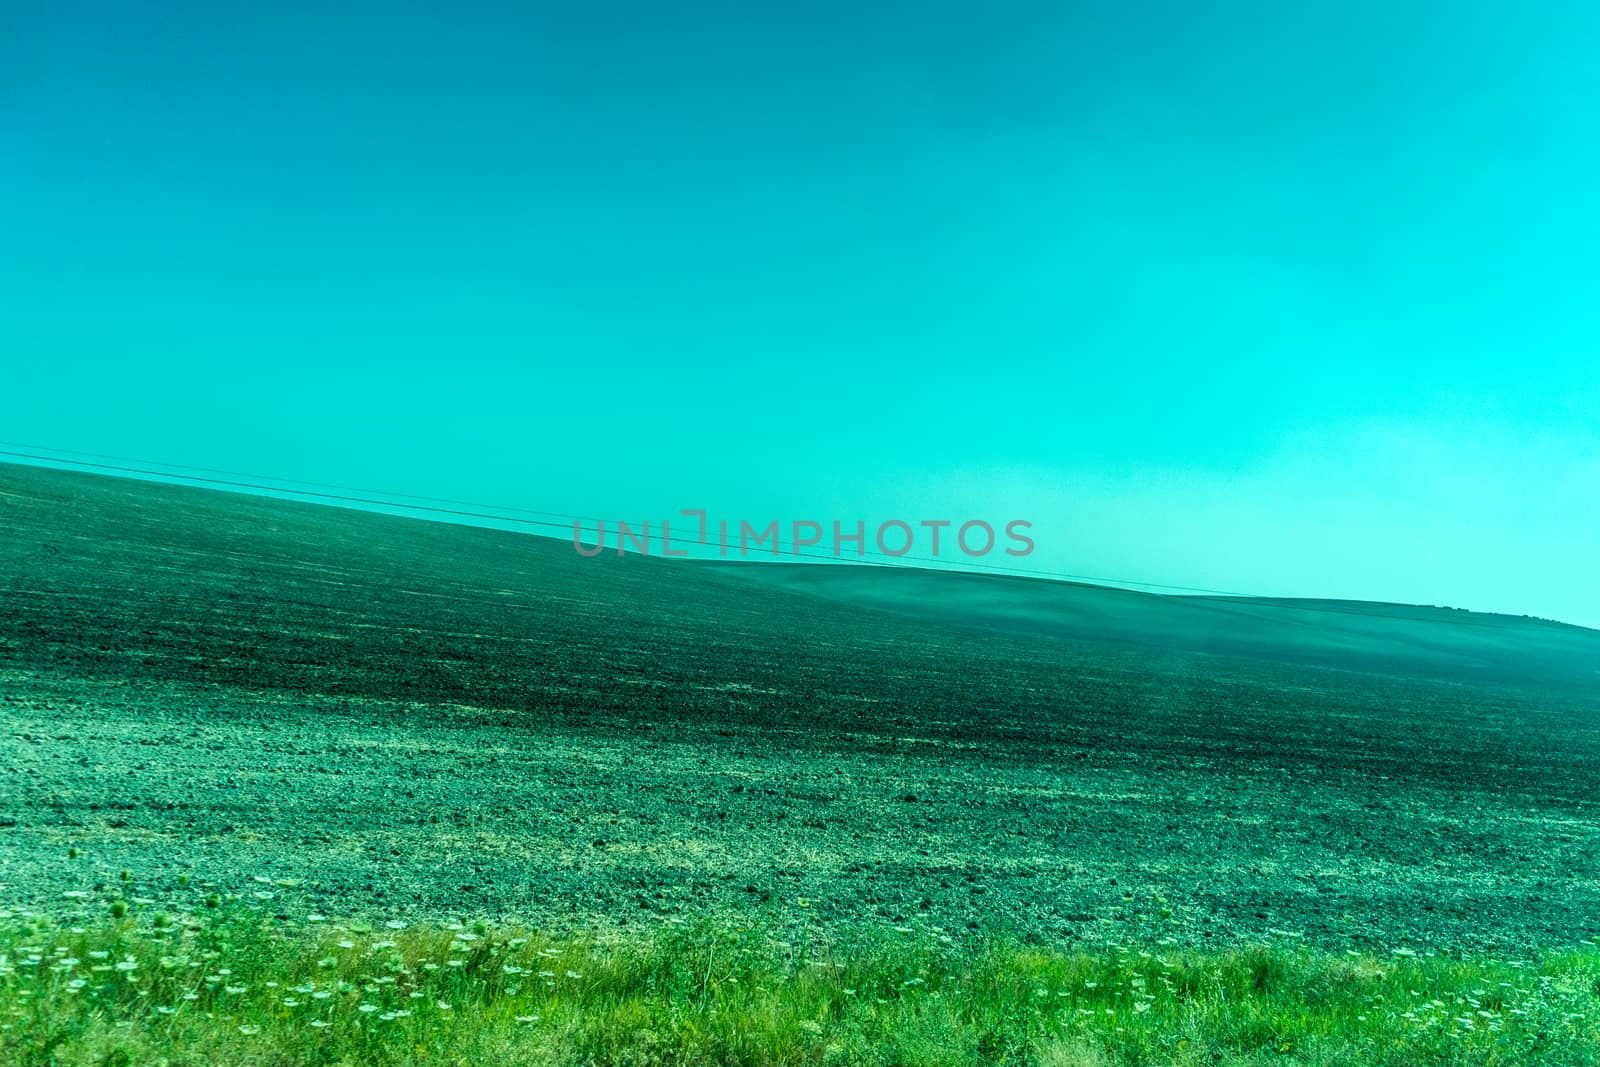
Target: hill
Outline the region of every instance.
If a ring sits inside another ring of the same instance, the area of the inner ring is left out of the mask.
[[[1436,607],[1356,601],[1155,594],[1079,583],[922,569],[742,563],[723,567],[756,585],[805,593],[835,602],[880,608],[904,616],[1032,634],[1148,645],[1159,649],[1227,653],[1328,665],[1468,678],[1521,678],[1546,682],[1600,683],[1600,631],[1547,620]]]
[[[813,566],[724,566],[628,556],[582,559],[564,542],[269,499],[27,467],[0,465],[0,728],[8,771],[0,785],[0,891],[12,904],[70,910],[72,893],[127,871],[145,892],[258,891],[257,877],[294,882],[280,906],[340,913],[509,915],[549,924],[621,924],[713,909],[833,926],[917,917],[949,929],[998,929],[1055,941],[1221,944],[1284,930],[1330,945],[1525,946],[1568,942],[1597,932],[1600,746],[1594,632],[1542,622],[1379,606],[1197,600],[1015,579]]]

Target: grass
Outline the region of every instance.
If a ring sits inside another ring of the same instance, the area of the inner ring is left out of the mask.
[[[314,915],[286,921],[260,909],[265,905],[197,893],[191,910],[160,911],[145,899],[92,902],[99,917],[68,923],[25,913],[0,913],[0,1063],[30,1065],[251,1064],[1034,1064],[1062,1067],[1126,1064],[1575,1064],[1600,1062],[1600,955],[1589,949],[1525,959],[1469,959],[1439,954],[1329,953],[1283,943],[1201,952],[1134,946],[1091,953],[1052,950],[1003,940],[954,938],[929,925],[886,928],[811,940],[776,925],[756,928],[713,919],[665,921],[647,933],[553,937],[533,930],[475,924],[333,923]]]

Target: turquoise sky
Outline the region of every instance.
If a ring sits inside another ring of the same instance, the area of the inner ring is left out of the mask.
[[[581,514],[657,516],[696,506],[735,518],[1027,518],[1036,524],[1036,568],[1256,592],[1391,599],[1548,615],[1600,626],[1600,7],[1591,3],[813,4],[133,4],[21,1],[0,8],[0,336],[6,440]]]

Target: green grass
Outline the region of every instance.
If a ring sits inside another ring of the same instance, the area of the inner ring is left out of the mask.
[[[75,926],[21,913],[0,917],[0,1062],[8,1064],[1043,1064],[1507,1064],[1600,1062],[1600,954],[1582,950],[1522,960],[1320,952],[1284,943],[1205,952],[1129,947],[1088,953],[1043,949],[1000,940],[957,940],[930,926],[898,927],[810,941],[777,925],[752,929],[713,919],[664,922],[650,932],[558,938],[527,930],[470,925],[334,924],[312,916],[285,922],[242,902],[200,896],[194,912],[164,913],[137,899]]]

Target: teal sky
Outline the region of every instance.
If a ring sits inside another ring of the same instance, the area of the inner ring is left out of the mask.
[[[1600,626],[1600,8],[1590,3],[848,4],[386,4],[157,5],[21,1],[0,9],[0,339],[6,440],[587,515],[657,516],[696,506],[733,518],[1029,518],[1036,528],[1035,568],[1273,594],[1391,599],[1544,615]]]

